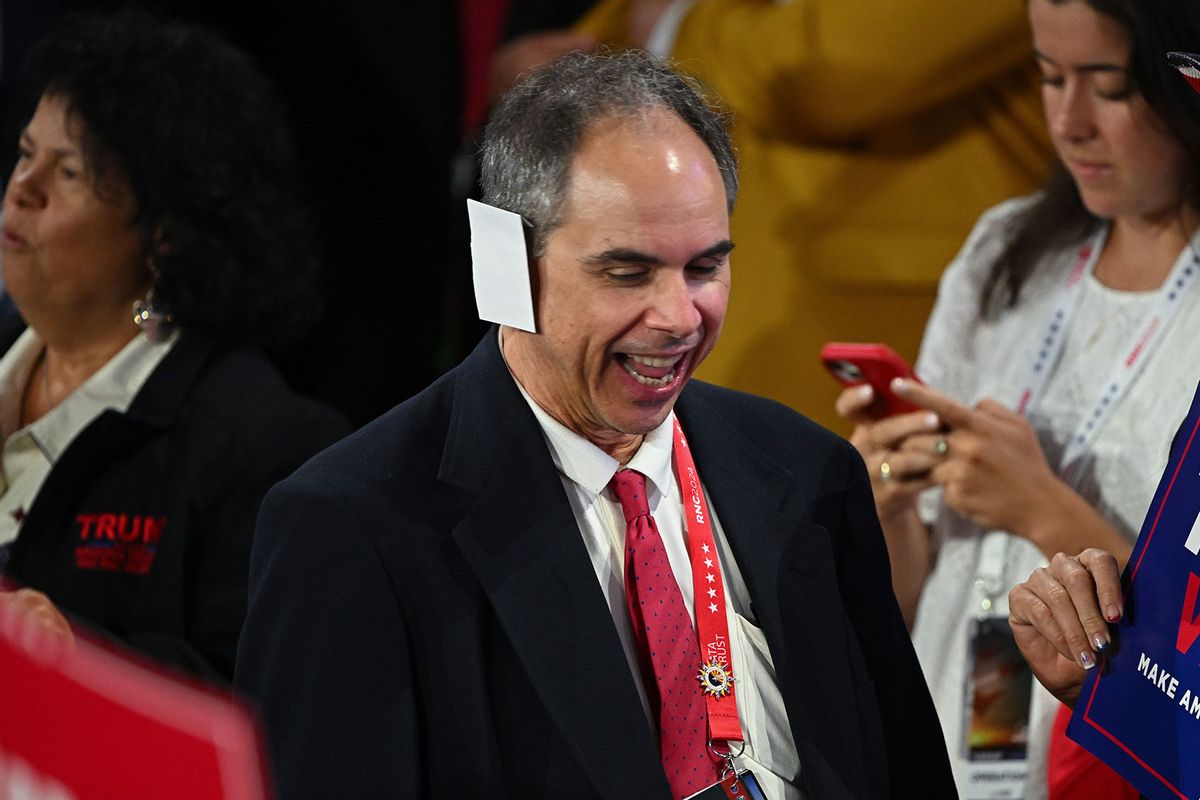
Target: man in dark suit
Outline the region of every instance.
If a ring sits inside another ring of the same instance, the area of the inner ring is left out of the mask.
[[[849,444],[776,403],[688,380],[717,339],[730,287],[728,216],[737,188],[734,158],[722,121],[678,75],[640,55],[568,57],[535,74],[508,94],[488,125],[483,154],[485,200],[523,216],[531,225],[537,333],[504,326],[490,332],[466,361],[426,390],[320,456],[275,488],[263,505],[253,558],[249,615],[240,644],[236,685],[262,711],[280,797],[583,798],[680,798],[722,779],[735,797],[726,767],[751,771],[770,800],[955,796],[939,725],[891,590],[888,562],[864,467]]]

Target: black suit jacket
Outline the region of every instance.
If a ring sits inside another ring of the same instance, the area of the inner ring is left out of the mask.
[[[252,556],[250,610],[240,643],[235,684],[263,713],[280,797],[583,798],[668,798],[654,740],[612,620],[540,428],[502,362],[493,330],[464,363],[422,393],[311,461],[264,500]],[[955,796],[940,729],[891,589],[887,557],[863,464],[849,444],[778,404],[693,381],[676,406],[772,652],[800,756],[803,782],[811,799]]]

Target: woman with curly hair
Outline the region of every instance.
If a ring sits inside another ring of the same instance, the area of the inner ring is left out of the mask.
[[[337,415],[292,393],[258,348],[285,344],[315,317],[314,259],[305,234],[310,224],[294,198],[289,145],[270,86],[245,55],[204,30],[127,15],[78,18],[42,43],[33,55],[30,114],[3,201],[3,285],[29,328],[6,337],[0,366],[0,566],[25,589],[0,595],[61,629],[81,621],[158,660],[210,679],[229,681],[245,606],[247,561],[257,506],[268,488],[346,430]]]

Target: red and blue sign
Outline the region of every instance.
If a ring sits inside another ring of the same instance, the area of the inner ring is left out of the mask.
[[[1200,519],[1200,390],[1174,443],[1168,462],[1123,577],[1125,589],[1125,616],[1117,626],[1114,653],[1086,679],[1067,734],[1118,772],[1150,800],[1195,800],[1200,797]]]

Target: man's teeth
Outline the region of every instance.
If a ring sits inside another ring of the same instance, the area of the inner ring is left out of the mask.
[[[649,377],[640,373],[636,370],[635,365],[640,365],[650,368],[659,369],[676,366],[680,357],[668,358],[660,358],[630,354],[620,362],[627,372],[642,385],[653,388],[662,388],[670,384],[675,378],[675,369],[660,377]]]
[[[661,388],[669,385],[675,376],[674,370],[661,378],[652,378],[642,375],[635,370],[628,360],[622,363],[622,365],[630,375],[641,384],[653,388]]]
[[[628,359],[649,367],[654,367],[658,368],[665,367],[672,367],[678,360],[678,356],[671,358],[659,358],[629,354]]]

